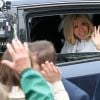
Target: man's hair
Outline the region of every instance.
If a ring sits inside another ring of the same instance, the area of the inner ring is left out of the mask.
[[[33,56],[35,52],[36,53],[37,59],[37,63],[40,65],[46,61],[47,61],[51,62],[56,63],[56,57],[57,59],[56,54],[56,52],[54,47],[52,43],[48,41],[44,40],[39,40],[41,41],[37,41],[30,43],[28,43],[30,53],[31,57],[33,52]]]

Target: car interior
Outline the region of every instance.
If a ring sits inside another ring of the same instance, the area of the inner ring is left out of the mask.
[[[57,63],[69,62],[78,61],[86,59],[99,57],[100,53],[98,52],[93,52],[89,53],[91,52],[76,53],[72,53],[62,54],[60,53],[65,41],[63,33],[63,22],[64,24],[63,20],[64,14],[52,15],[39,16],[33,17],[35,16],[31,14],[33,13],[29,13],[27,14],[26,15],[26,24],[28,40],[29,41],[31,42],[39,40],[47,40],[52,42],[53,43],[57,53]],[[98,26],[100,24],[99,20],[100,14],[88,14],[90,18],[93,23],[94,26]]]
[[[59,53],[63,45],[64,39],[63,35],[61,31],[59,31],[59,28],[58,30],[60,24],[62,20],[62,18],[58,15],[54,15],[56,16],[49,16],[39,17],[33,18],[35,17],[31,18],[31,22],[29,23],[30,33],[30,39],[31,41],[42,40],[46,40],[51,41],[54,45],[56,49],[56,52]]]
[[[29,41],[43,40],[47,40],[52,42],[54,45],[57,53],[61,53],[60,52],[63,46],[65,39],[64,40],[63,29],[63,16],[65,15],[53,15],[43,16],[35,17],[31,15],[30,16],[28,15],[29,16],[27,20],[27,28]],[[92,21],[94,26],[98,26],[100,23],[98,19],[99,19],[100,15],[98,14],[89,14],[90,17]]]

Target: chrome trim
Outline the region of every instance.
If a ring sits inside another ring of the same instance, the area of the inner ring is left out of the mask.
[[[22,5],[20,5],[16,6],[18,5],[12,7],[17,7],[18,9],[22,9],[35,8],[48,7],[62,6],[68,6],[66,5],[70,6],[81,5],[100,5],[100,1],[94,1],[96,2],[92,1],[88,1],[86,2],[81,1],[79,2],[66,2],[52,3],[38,4],[24,5],[26,4]]]

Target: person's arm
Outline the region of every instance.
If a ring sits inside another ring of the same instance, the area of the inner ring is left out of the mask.
[[[92,35],[92,40],[98,52],[99,50],[100,52],[100,27],[99,25],[97,30],[95,26],[94,31]]]
[[[56,100],[70,100],[68,92],[66,91],[62,82],[63,81],[58,81],[52,84],[53,88],[54,98]]]
[[[2,64],[6,64],[7,66],[11,68],[15,71],[20,75],[20,83],[23,90],[25,92],[26,100],[54,100],[52,94],[52,93],[49,87],[46,82],[40,74],[32,70],[34,69],[31,69],[31,62],[29,57],[29,53],[28,46],[27,44],[23,45],[19,40],[14,40],[13,39],[12,44],[7,43],[9,44],[7,44],[7,48],[12,58],[12,61],[7,60],[3,60],[2,63]]]
[[[61,82],[61,77],[59,69],[52,63],[49,63],[47,60],[45,63],[41,65],[42,71],[41,72],[42,74],[48,82],[50,82],[52,85],[54,96],[54,100],[70,100],[69,96],[63,85],[62,80]]]
[[[54,100],[53,96],[52,95],[52,91],[51,93],[49,86],[48,88],[48,84],[46,84],[46,82],[42,76],[37,72],[30,68],[26,69],[26,70],[22,72],[20,76],[21,76],[20,82],[22,90],[24,91],[26,98],[26,100]]]

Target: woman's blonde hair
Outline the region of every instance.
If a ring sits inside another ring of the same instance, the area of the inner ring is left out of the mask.
[[[88,15],[86,14],[69,14],[71,15],[66,15],[64,18],[64,32],[65,40],[69,42],[67,43],[74,44],[75,44],[76,40],[77,40],[75,36],[74,35],[74,21],[78,21],[78,20],[82,19],[82,20],[88,27],[89,32],[86,34],[88,38],[87,38],[88,40],[90,36],[93,31],[93,25]]]

